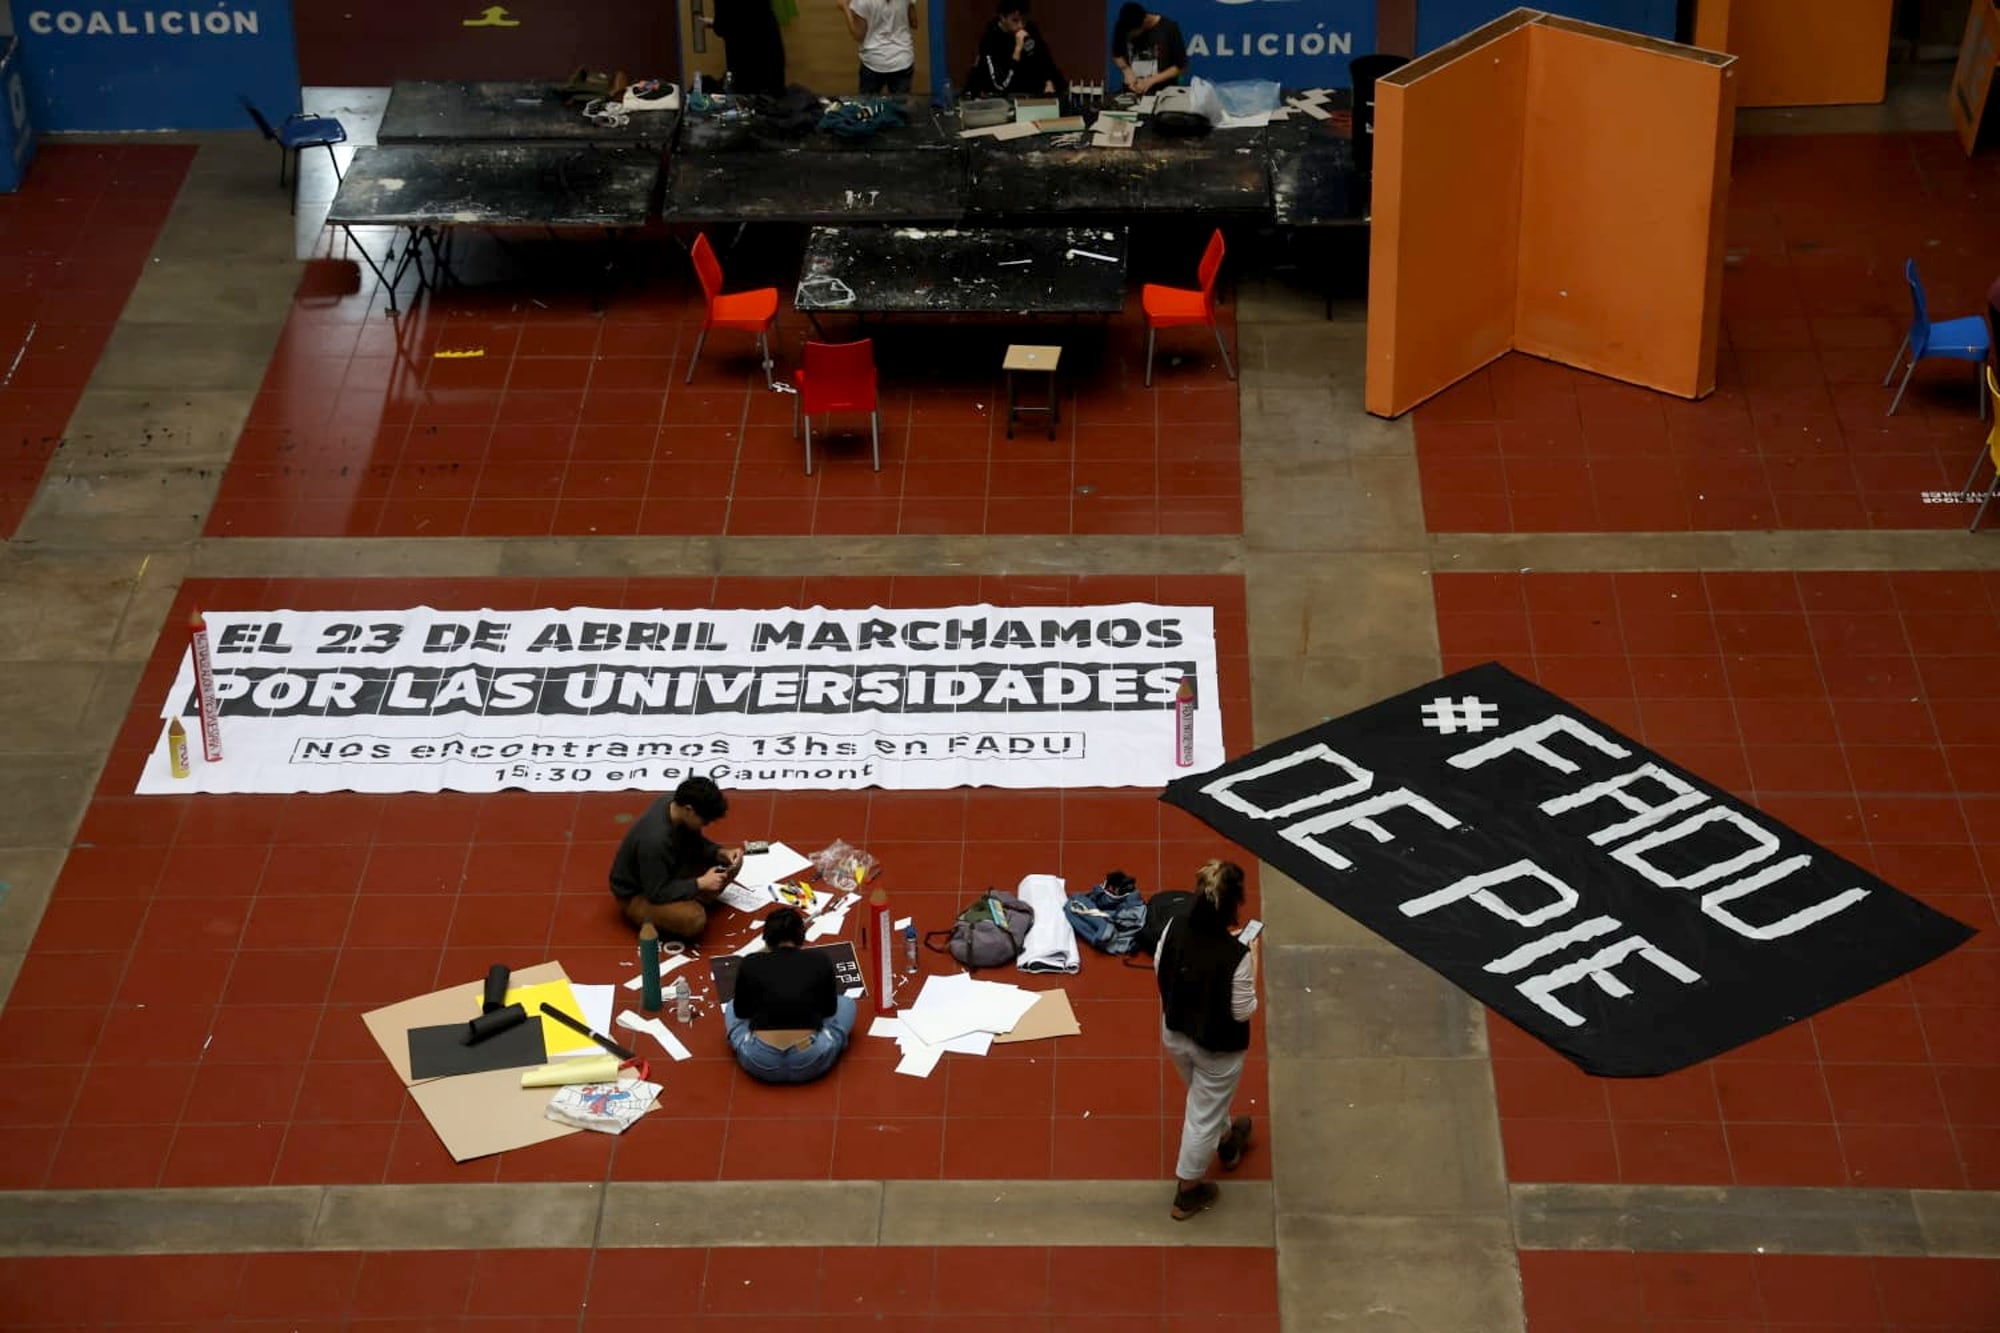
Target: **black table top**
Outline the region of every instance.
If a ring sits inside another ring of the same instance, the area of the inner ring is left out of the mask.
[[[1264,211],[1271,207],[1270,176],[1260,129],[1217,130],[1199,138],[1171,138],[1142,123],[1131,148],[1098,148],[1087,141],[1064,147],[1057,136],[1036,135],[1012,140],[971,139],[969,207],[974,214],[992,216],[1022,214]]]
[[[1069,227],[978,228],[865,225],[815,227],[810,236],[794,308],[809,312],[1037,314],[1115,314],[1123,308],[1126,289],[1127,234],[1123,228]]]
[[[909,222],[957,219],[965,213],[966,181],[963,152],[955,136],[928,108],[912,99],[905,102],[909,122],[856,142],[815,130],[795,135],[781,134],[760,114],[732,118],[692,113],[684,121],[670,171],[664,211],[670,219],[690,221]]]
[[[399,81],[393,84],[376,141],[380,144],[475,142],[555,142],[668,145],[681,115],[678,111],[636,112],[623,127],[601,125],[586,119],[578,108],[566,107],[554,84],[535,81]]]
[[[362,147],[356,150],[327,219],[335,225],[618,227],[640,227],[650,213],[660,168],[659,152],[641,148],[545,145],[440,144],[423,146]]]
[[[1364,224],[1367,205],[1366,183],[1356,177],[1352,140],[1319,128],[1300,140],[1272,143],[1269,155],[1275,220],[1282,227],[1347,226]]]

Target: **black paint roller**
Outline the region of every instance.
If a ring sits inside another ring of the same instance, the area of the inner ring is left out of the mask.
[[[475,1046],[487,1039],[518,1026],[527,1021],[528,1016],[522,1004],[513,1004],[485,1013],[469,1022],[467,1032],[462,1041],[464,1045]]]
[[[485,983],[482,1010],[482,1014],[491,1014],[506,1007],[506,994],[509,986],[510,970],[505,964],[495,964],[490,967]]]

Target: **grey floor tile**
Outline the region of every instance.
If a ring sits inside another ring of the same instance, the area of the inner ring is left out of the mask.
[[[1221,1180],[1222,1198],[1212,1209],[1182,1223],[1169,1217],[1173,1188],[1170,1182],[1095,1182],[1085,1187],[1070,1181],[891,1181],[884,1185],[881,1243],[887,1245],[1027,1245],[1087,1248],[1112,1243],[1128,1245],[1263,1247],[1272,1244],[1272,1195],[1267,1182]]]
[[[387,1250],[569,1248],[591,1245],[607,1187],[594,1183],[522,1184],[328,1186],[311,1235],[312,1247],[324,1250]]]
[[[0,1193],[0,1253],[17,1256],[168,1253],[221,1253],[301,1250],[308,1246],[323,1194],[319,1187],[113,1191],[49,1191]]]
[[[1266,947],[1264,981],[1269,1000],[1266,1033],[1271,1058],[1479,1057],[1485,1054],[1484,1028],[1479,1005],[1455,986],[1399,950],[1333,948],[1286,944],[1275,938]]]
[[[1512,1187],[1516,1231],[1523,1248],[1908,1255],[1924,1253],[1925,1243],[1916,1208],[1907,1190],[1534,1184]]]
[[[811,1245],[871,1245],[880,1243],[883,1184],[869,1181],[814,1182],[707,1182],[680,1184],[613,1183],[608,1190],[597,1243],[605,1247],[778,1246],[799,1243],[803,1225],[810,1227]]]
[[[1280,1286],[1284,1329],[1292,1333],[1514,1333],[1527,1328],[1513,1244],[1504,1219],[1456,1218],[1369,1218],[1281,1215],[1278,1225]]]
[[[1273,1055],[1269,1067],[1275,1161],[1313,1164],[1311,1170],[1286,1171],[1275,1181],[1280,1215],[1311,1213],[1344,1216],[1438,1216],[1505,1215],[1507,1200],[1490,1071],[1485,1059],[1297,1059]]]
[[[112,331],[89,387],[128,390],[255,390],[261,385],[278,332],[277,326],[163,322],[131,323],[121,321]]]

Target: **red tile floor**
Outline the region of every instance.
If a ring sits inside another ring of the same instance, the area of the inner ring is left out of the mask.
[[[350,536],[1004,533],[1235,533],[1241,530],[1237,395],[1201,329],[1166,334],[1154,390],[1142,388],[1144,330],[1135,306],[1107,326],[899,324],[875,331],[882,390],[882,470],[870,469],[865,418],[821,418],[811,478],[792,432],[793,397],[768,390],[748,336],[720,332],[709,339],[690,385],[682,380],[700,328],[701,301],[676,247],[662,235],[648,243],[653,276],[593,316],[582,299],[500,283],[456,289],[391,319],[374,278],[348,260],[318,259],[309,268],[207,525],[211,536]],[[1006,438],[999,362],[1008,341],[1063,342],[1063,417],[1052,441],[1034,416]],[[786,379],[808,328],[786,303],[779,322],[777,377]]]
[[[1912,894],[1983,932],[1966,945],[1915,973],[1701,1066],[1659,1080],[1592,1079],[1496,1017],[1489,1023],[1509,1175],[1513,1180],[2000,1189],[2000,839],[2000,718],[1991,705],[1992,682],[2000,677],[2000,573],[1519,574],[1435,576],[1445,670],[1497,659]]]
[[[47,463],[58,448],[72,412],[150,254],[196,149],[191,146],[43,143],[16,194],[0,193],[0,540],[11,536],[29,505]]]
[[[834,1077],[805,1088],[771,1089],[738,1075],[711,1015],[689,1041],[698,1058],[664,1067],[668,1109],[621,1138],[587,1134],[458,1166],[448,1158],[363,1029],[363,1011],[483,973],[491,962],[559,959],[580,982],[629,978],[634,948],[604,885],[615,845],[648,793],[143,798],[130,795],[182,646],[174,632],[157,649],[0,1022],[0,1123],[10,1131],[0,1188],[577,1179],[1082,1177],[1168,1180],[1181,1110],[1177,1078],[1160,1054],[1151,975],[1100,957],[1066,980],[1084,1035],[998,1048],[985,1060],[951,1056],[928,1081],[893,1074],[894,1044],[861,1036]],[[1206,829],[1143,790],[738,793],[726,829],[814,849],[842,836],[877,854],[894,904],[925,929],[944,928],[968,895],[1034,871],[1060,873],[1079,889],[1122,867],[1149,890],[1186,884],[1201,861],[1224,850]],[[189,582],[167,624],[198,608],[448,607],[1057,604],[1145,599],[1216,606],[1227,743],[1248,745],[1248,665],[1240,578],[697,579],[673,581]],[[1266,1103],[1261,1028],[1242,1097]],[[1268,1177],[1268,1157],[1253,1153],[1244,1174]]]
[[[1523,1251],[1520,1256],[1529,1333],[1929,1333],[1988,1333],[2000,1325],[2000,1262],[1988,1260],[1760,1254],[1697,1254]]]
[[[1677,399],[1513,353],[1420,406],[1415,423],[1427,522],[1431,531],[1608,531],[1952,527],[1970,522],[1969,507],[1924,502],[1924,494],[1961,488],[1983,441],[1971,366],[1933,361],[1920,369],[1896,417],[1885,416],[1894,392],[1880,384],[1911,317],[1903,261],[1917,258],[1935,320],[1981,313],[1985,289],[2000,273],[1994,218],[2000,207],[2000,159],[1967,159],[1953,135],[1763,136],[1736,140],[1728,222],[1717,390],[1699,403]]]
[[[957,1333],[1197,1333],[1225,1325],[1235,1333],[1277,1333],[1275,1252],[1224,1248],[1153,1249],[1107,1246],[1084,1250],[981,1248],[453,1251],[0,1260],[0,1304],[10,1329],[230,1329],[296,1333],[634,1333],[671,1326],[678,1333],[747,1333],[806,1324],[825,1333]]]

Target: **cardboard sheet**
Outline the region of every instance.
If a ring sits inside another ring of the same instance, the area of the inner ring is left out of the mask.
[[[546,1118],[545,1112],[556,1088],[522,1089],[519,1070],[508,1069],[433,1080],[412,1086],[411,1094],[454,1161],[460,1162],[560,1138],[582,1131]]]
[[[467,1022],[409,1028],[406,1035],[412,1076],[420,1080],[541,1065],[547,1060],[540,1023],[530,1020],[471,1046],[464,1044]]]
[[[409,1062],[407,1033],[410,1028],[464,1022],[479,1012],[484,987],[480,979],[469,979],[460,984],[365,1013],[362,1021],[406,1087],[420,1081],[412,1076]],[[521,987],[556,980],[568,982],[560,963],[549,962],[513,972],[511,980]]]
[[[543,1114],[553,1093],[550,1089],[521,1089],[519,1069],[507,1069],[420,1081],[411,1076],[407,1033],[410,1028],[466,1022],[468,1015],[478,1012],[484,984],[470,977],[466,982],[363,1014],[363,1022],[449,1152],[459,1161],[557,1139],[581,1131],[549,1120]],[[559,963],[549,962],[513,972],[512,980],[523,987],[568,979]]]
[[[994,1044],[1008,1044],[1053,1037],[1080,1035],[1081,1029],[1065,990],[1056,989],[1040,993],[1035,1003],[1022,1017],[1011,1031],[994,1037]]]

